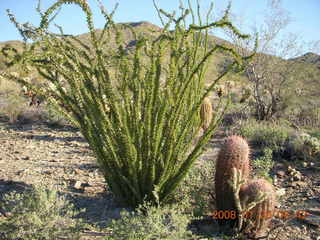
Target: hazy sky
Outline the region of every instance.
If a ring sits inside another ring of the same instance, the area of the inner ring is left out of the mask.
[[[292,21],[286,31],[298,34],[307,42],[314,41],[320,41],[320,0],[283,0],[283,6],[290,14]],[[6,9],[10,9],[16,16],[19,22],[30,22],[36,25],[39,21],[39,16],[35,10],[38,0],[0,0],[0,41],[14,40],[21,39],[16,29],[10,22],[6,14]],[[101,0],[109,11],[118,2],[119,6],[114,19],[118,22],[147,21],[159,25],[161,25],[153,5],[152,0]],[[242,17],[248,25],[259,25],[262,21],[267,5],[267,0],[232,0],[232,12]],[[78,7],[73,5],[64,6],[56,20],[56,23],[63,26],[66,33],[77,34],[87,32],[84,15]],[[104,19],[101,16],[95,0],[88,0],[89,3],[94,13],[95,28],[102,28]],[[156,0],[159,6],[164,9],[170,11],[174,9],[178,9],[179,4],[179,0]],[[227,5],[229,1],[225,0],[215,0],[214,2],[217,15]],[[56,1],[54,0],[42,0],[42,9],[45,9]],[[207,9],[211,1],[207,0],[199,0],[204,11]]]

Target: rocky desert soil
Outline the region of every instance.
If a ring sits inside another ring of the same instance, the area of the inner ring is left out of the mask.
[[[95,162],[95,159],[87,143],[77,130],[71,127],[51,128],[43,124],[11,125],[4,121],[0,121],[0,200],[4,194],[13,190],[22,190],[34,184],[48,185],[55,185],[71,198],[77,207],[86,209],[82,217],[86,218],[88,222],[105,224],[113,218],[119,217],[119,206],[115,205]],[[285,162],[277,162],[272,172],[273,177],[277,179],[274,184],[278,190],[280,197],[278,209],[287,212],[292,212],[292,218],[282,219],[279,216],[273,220],[269,239],[292,240],[313,240],[320,239],[320,171],[317,165],[305,167]],[[212,141],[208,150],[198,161],[205,161],[214,160],[225,135],[221,130]],[[88,231],[83,234],[85,239],[103,239],[104,235],[97,232]],[[299,210],[309,211],[305,219],[299,219],[293,216]],[[293,179],[290,175],[290,167],[295,169],[301,173],[301,177]],[[196,229],[201,230],[201,226],[196,226]]]

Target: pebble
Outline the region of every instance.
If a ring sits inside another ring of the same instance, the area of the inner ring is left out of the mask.
[[[82,184],[81,181],[76,181],[73,187],[76,189],[78,189],[78,190],[82,188]]]
[[[300,174],[296,174],[296,176],[295,174],[293,178],[295,179],[293,180],[299,181],[303,178],[302,177]]]
[[[277,190],[276,193],[279,197],[283,196],[287,193],[286,192],[285,188],[281,188]]]
[[[301,187],[307,187],[308,183],[307,185],[307,182],[299,181],[295,181],[293,182],[288,186],[296,187],[300,186]]]
[[[47,171],[43,171],[42,173],[47,175],[51,175],[53,173],[49,170],[45,170]]]
[[[278,177],[284,177],[286,175],[285,171],[279,170],[280,171],[276,171],[278,172],[276,173]]]
[[[95,193],[100,193],[105,191],[106,190],[102,187],[86,186],[88,187],[84,187],[84,192],[93,194],[93,193],[97,194]]]
[[[278,183],[278,179],[276,175],[273,177],[273,185],[277,185]]]

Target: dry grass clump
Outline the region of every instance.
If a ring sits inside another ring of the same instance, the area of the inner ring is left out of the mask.
[[[74,210],[74,206],[63,196],[59,194],[56,190],[51,189],[47,189],[38,186],[35,188],[21,193],[13,192],[6,194],[0,204],[1,209],[8,213],[6,218],[0,218],[0,231],[2,239],[12,240],[15,239],[21,239],[48,240],[64,238],[71,239],[80,239],[80,233],[83,226],[82,222],[79,220],[74,218],[79,212]]]

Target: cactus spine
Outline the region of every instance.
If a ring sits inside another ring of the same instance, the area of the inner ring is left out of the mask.
[[[245,223],[251,221],[252,225],[247,225],[246,231],[254,238],[259,238],[265,236],[269,225],[274,214],[276,202],[276,195],[273,186],[267,181],[263,179],[257,179],[255,180],[251,180],[246,184],[242,186],[239,194],[242,207],[246,213],[245,214]],[[260,198],[263,197],[262,201],[259,202],[258,198],[262,199]]]
[[[215,182],[216,204],[217,210],[228,211],[236,211],[238,216],[237,202],[237,198],[235,195],[232,181],[234,181],[234,170],[237,170],[241,175],[242,180],[246,181],[248,179],[250,171],[249,158],[249,154],[250,150],[246,140],[239,136],[229,136],[226,140],[219,153],[218,158],[216,163]],[[228,224],[230,227],[234,227],[237,221],[238,220],[227,220],[219,219],[219,224],[224,225]]]
[[[207,130],[212,120],[212,116],[213,112],[212,105],[210,100],[209,97],[205,97],[200,109],[200,116],[202,124],[202,128],[204,132]]]

